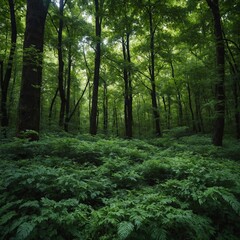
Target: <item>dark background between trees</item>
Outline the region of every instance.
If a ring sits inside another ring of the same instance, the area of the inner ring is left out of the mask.
[[[240,138],[239,77],[240,45],[239,11],[240,3],[236,0],[177,1],[129,0],[116,1],[112,0],[78,1],[74,0],[56,1],[43,0],[26,1],[2,0],[0,14],[1,125],[2,138],[12,134],[21,135],[21,131],[32,130],[38,132],[63,130],[69,132],[115,135],[128,138],[156,136],[161,137],[164,132],[174,127],[186,127],[190,133],[212,133],[214,145],[221,146],[224,132]]]

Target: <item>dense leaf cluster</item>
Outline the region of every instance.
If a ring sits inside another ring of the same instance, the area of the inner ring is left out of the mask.
[[[145,141],[138,140],[104,139],[89,136],[73,137],[64,137],[46,136],[37,142],[29,142],[25,140],[15,140],[1,144],[0,149],[1,160],[0,165],[1,170],[0,185],[0,233],[1,239],[89,239],[113,240],[133,239],[180,240],[192,239],[205,240],[209,239],[228,240],[239,239],[240,231],[240,165],[236,158],[238,158],[239,143],[230,141],[222,149],[209,146],[209,138],[205,136],[187,136],[175,137],[173,133],[164,138]]]

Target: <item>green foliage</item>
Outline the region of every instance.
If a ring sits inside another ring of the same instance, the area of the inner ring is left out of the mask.
[[[187,239],[198,240],[214,239],[219,240],[227,239],[232,240],[238,239],[240,226],[240,167],[239,162],[228,159],[229,149],[237,149],[238,143],[229,140],[223,148],[224,159],[217,155],[217,148],[206,145],[211,140],[206,136],[187,136],[176,139],[168,136],[160,140],[154,139],[148,143],[139,140],[103,139],[86,135],[74,138],[70,136],[60,137],[46,136],[37,142],[32,142],[22,139],[15,139],[9,142],[2,142],[0,149],[0,166],[1,170],[0,185],[0,239],[66,239],[137,240],[147,239],[156,240],[183,240]]]

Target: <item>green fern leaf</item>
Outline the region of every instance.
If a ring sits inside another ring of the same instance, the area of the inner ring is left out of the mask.
[[[14,211],[11,211],[7,213],[2,216],[1,215],[0,222],[0,226],[3,225],[13,218],[13,217],[17,215],[18,214]]]
[[[229,204],[236,213],[240,216],[240,204],[237,200],[234,195],[226,191],[222,192],[224,191],[221,192],[221,197]]]
[[[23,223],[18,227],[17,232],[15,239],[16,240],[23,240],[27,238],[31,233],[33,230],[35,226],[35,224],[31,222],[25,222]]]
[[[39,208],[39,202],[36,200],[32,201],[28,201],[24,203],[19,207],[21,208]]]
[[[130,222],[129,222],[123,221],[125,222],[121,222],[118,227],[118,233],[119,239],[123,240],[127,238],[132,232],[134,229],[134,225]]]
[[[152,235],[151,233],[152,239],[157,240],[167,240],[167,231],[163,228],[155,228],[152,233]]]

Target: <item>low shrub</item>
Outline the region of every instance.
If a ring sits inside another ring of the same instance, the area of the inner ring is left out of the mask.
[[[239,144],[229,139],[223,148],[216,148],[209,145],[211,139],[207,136],[186,136],[170,141],[168,137],[157,141],[164,143],[159,147],[157,142],[135,140],[131,141],[119,139],[101,139],[97,136],[92,142],[90,136],[78,137],[66,136],[57,138],[53,136],[46,136],[38,142],[30,142],[26,140],[15,139],[0,145],[0,239],[4,240],[11,239],[29,240],[34,239],[60,239],[139,240],[144,239],[154,240],[158,239],[175,240],[234,240],[239,239],[240,231],[240,162],[231,160]],[[218,155],[217,149],[226,155]]]

